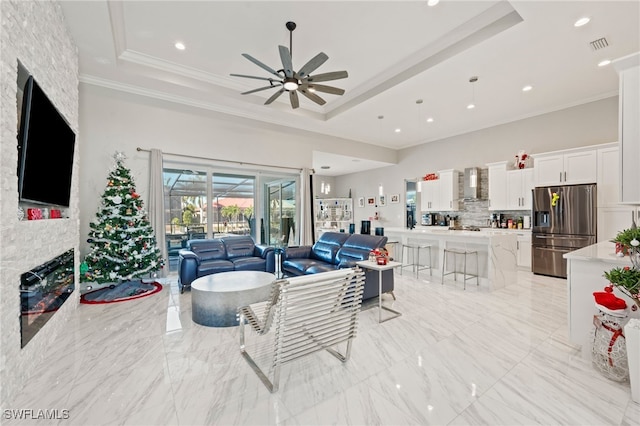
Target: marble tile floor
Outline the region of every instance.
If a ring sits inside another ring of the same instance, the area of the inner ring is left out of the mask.
[[[640,405],[631,401],[629,384],[613,382],[601,376],[567,339],[567,298],[566,281],[519,271],[517,282],[492,293],[469,285],[463,292],[461,282],[422,279],[396,275],[396,302],[388,295],[383,296],[384,303],[403,313],[401,317],[379,324],[377,306],[371,303],[361,314],[359,336],[354,340],[351,359],[344,365],[324,351],[283,366],[279,392],[270,394],[238,352],[238,328],[209,328],[192,323],[190,293],[180,294],[174,277],[166,280],[163,292],[146,298],[117,304],[79,306],[68,328],[69,333],[50,353],[47,366],[42,366],[8,408],[69,409],[69,419],[45,423],[65,425],[322,425],[326,424],[373,425],[531,425],[640,425]],[[3,424],[30,424],[4,419]]]

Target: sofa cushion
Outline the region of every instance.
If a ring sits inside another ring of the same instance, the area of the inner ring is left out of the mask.
[[[295,275],[303,275],[308,268],[314,265],[322,264],[322,262],[314,259],[296,258],[289,260],[284,260],[282,264],[282,269],[285,271]]]
[[[324,263],[317,263],[319,264],[311,265],[306,269],[305,274],[311,274],[327,272],[334,271],[340,268],[336,265]]]
[[[367,259],[370,251],[376,248],[383,247],[386,243],[388,237],[355,234],[351,234],[338,251],[336,255],[336,263],[350,268],[354,262]]]
[[[230,260],[241,257],[250,257],[254,255],[255,244],[253,240],[250,236],[239,236],[233,237],[224,238],[223,241],[225,245],[227,254],[227,258]]]
[[[188,249],[195,253],[201,262],[205,262],[211,260],[223,260],[227,259],[227,253],[223,241],[216,239],[212,239],[210,240],[189,240],[187,244]]]
[[[236,258],[231,260],[233,264],[236,271],[266,271],[266,260],[259,257],[242,257],[240,258]]]
[[[350,234],[330,232],[325,232],[320,237],[317,242],[313,245],[311,253],[311,258],[334,264],[338,264],[335,260],[336,254],[344,242],[348,239]]]
[[[200,277],[216,273],[223,272],[234,271],[234,264],[227,260],[209,260],[207,261],[202,261],[199,266],[197,270],[197,276]]]

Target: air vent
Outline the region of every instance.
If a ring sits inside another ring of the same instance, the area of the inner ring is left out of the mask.
[[[595,51],[605,48],[609,45],[607,40],[605,40],[607,39],[603,37],[590,42],[591,48]]]

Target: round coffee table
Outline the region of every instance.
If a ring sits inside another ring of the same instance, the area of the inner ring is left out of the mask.
[[[275,280],[274,274],[260,271],[233,271],[213,274],[196,279],[191,283],[192,311],[192,320],[200,325],[216,327],[238,326],[237,311],[238,307],[246,306],[253,303],[267,300],[271,291],[271,285]]]

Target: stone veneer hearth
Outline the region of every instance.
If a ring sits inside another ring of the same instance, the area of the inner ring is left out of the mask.
[[[0,5],[0,17],[2,28],[0,32],[0,97],[0,311],[0,405],[3,409],[28,407],[11,407],[12,398],[35,371],[33,367],[41,365],[51,347],[67,324],[69,314],[79,305],[77,290],[55,315],[24,349],[20,349],[20,298],[19,294],[20,274],[70,249],[75,249],[77,270],[79,246],[78,150],[78,55],[76,46],[65,24],[61,6],[55,1],[41,1],[1,0]],[[31,73],[62,115],[66,118],[77,135],[69,218],[33,221],[19,221],[17,217],[18,203],[17,180],[17,79],[18,61]]]

